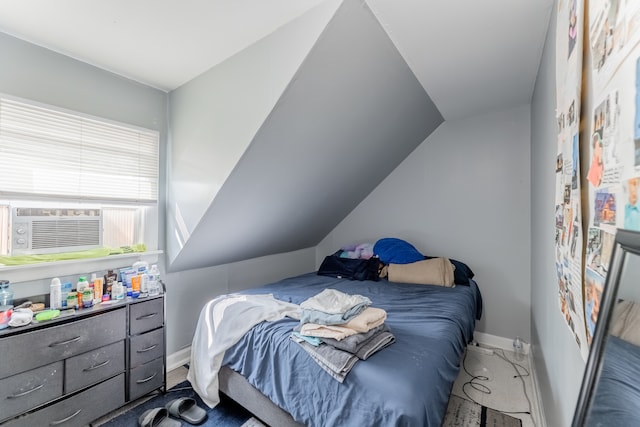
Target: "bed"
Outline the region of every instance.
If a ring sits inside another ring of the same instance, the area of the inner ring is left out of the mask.
[[[260,323],[248,330],[237,343],[224,352],[221,369],[217,378],[219,390],[238,402],[270,425],[340,426],[344,425],[379,426],[441,426],[451,389],[460,369],[460,362],[467,344],[472,340],[476,320],[480,318],[482,310],[481,294],[475,281],[469,280],[467,285],[448,287],[367,280],[359,281],[320,276],[313,272],[242,292],[243,295],[272,295],[276,300],[298,304],[328,288],[368,297],[374,306],[387,311],[386,323],[396,339],[393,344],[379,351],[366,360],[358,361],[341,384],[318,366],[299,344],[289,338],[299,321],[287,317]],[[192,363],[208,363],[211,356],[199,350],[195,354],[192,345]],[[192,383],[202,380],[193,365],[188,373]],[[206,325],[202,315],[195,334],[205,335]],[[194,342],[208,340],[205,336],[195,336]]]

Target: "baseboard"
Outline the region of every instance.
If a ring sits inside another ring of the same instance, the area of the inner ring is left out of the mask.
[[[547,427],[546,418],[544,411],[544,407],[542,403],[539,386],[537,372],[535,367],[534,358],[534,351],[531,351],[529,355],[529,362],[531,373],[532,379],[532,383],[536,396],[536,400],[537,412],[539,416],[538,422],[537,426],[542,427]]]
[[[167,356],[167,372],[171,371],[177,368],[186,364],[190,362],[191,349],[191,345]]]
[[[475,330],[474,335],[475,341],[482,345],[489,347],[494,347],[506,350],[513,351],[513,338],[506,338],[493,335],[476,331]],[[523,341],[523,354],[530,354],[530,344]]]

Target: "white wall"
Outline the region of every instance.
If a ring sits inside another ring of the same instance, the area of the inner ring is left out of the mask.
[[[216,296],[234,292],[279,280],[285,278],[314,271],[315,251],[314,247],[293,252],[269,256],[213,267],[198,269],[166,274],[162,278],[167,286],[167,352],[171,354],[191,345],[193,335],[201,309],[210,300]]]
[[[555,57],[556,19],[557,8],[554,7],[532,101],[531,136],[531,205],[532,209],[531,234],[531,262],[532,346],[535,368],[538,376],[540,391],[548,426],[561,427],[570,425],[575,407],[585,365],[577,345],[560,311],[557,295],[558,289],[555,267],[555,221],[553,213],[555,201],[555,160],[557,155],[555,111],[556,105]]]
[[[487,113],[462,120],[445,122],[429,137],[317,246],[316,265],[328,254],[338,249],[341,245],[358,242],[373,242],[382,237],[397,237],[412,242],[424,255],[445,256],[466,262],[474,272],[485,301],[485,312],[477,330],[503,337],[521,336],[529,341],[530,283],[530,245],[529,106],[521,106],[502,112]]]

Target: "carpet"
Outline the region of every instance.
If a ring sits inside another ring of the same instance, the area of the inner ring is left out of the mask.
[[[147,410],[158,407],[163,407],[171,400],[181,397],[190,397],[194,398],[200,407],[207,410],[207,419],[199,426],[234,427],[264,427],[264,424],[252,417],[252,414],[229,398],[222,394],[220,395],[221,401],[215,408],[209,408],[192,389],[191,385],[187,380],[170,389],[164,394],[161,393],[100,425],[100,427],[132,427],[138,425],[138,417]],[[192,425],[181,420],[183,427]]]
[[[447,408],[445,418],[442,427],[522,427],[522,422],[518,419],[505,414],[475,403],[457,396],[451,395]]]

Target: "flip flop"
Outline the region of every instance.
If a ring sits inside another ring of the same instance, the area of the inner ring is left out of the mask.
[[[140,427],[181,427],[181,423],[178,421],[170,418],[167,409],[162,407],[146,410],[139,418],[138,423]]]
[[[202,423],[207,418],[207,414],[206,410],[198,406],[194,398],[187,397],[184,397],[175,399],[168,402],[165,407],[169,414],[175,417],[183,420],[190,424],[196,425]]]

